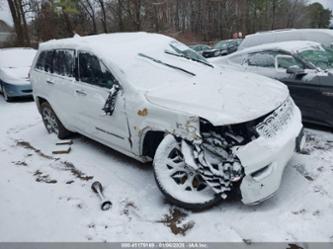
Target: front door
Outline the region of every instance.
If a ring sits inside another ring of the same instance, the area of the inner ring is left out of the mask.
[[[77,110],[78,121],[80,126],[80,130],[88,136],[92,137],[105,144],[127,150],[130,150],[129,131],[127,123],[127,116],[125,110],[125,102],[124,95],[118,80],[113,76],[111,72],[98,57],[88,52],[80,51],[78,53],[78,80],[75,92],[75,97],[77,100],[78,105]]]

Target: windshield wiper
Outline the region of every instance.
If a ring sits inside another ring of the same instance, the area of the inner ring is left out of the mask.
[[[172,65],[164,62],[160,60],[154,58],[141,53],[138,54],[138,55],[145,58],[149,59],[155,62],[166,66],[172,68],[186,73],[192,76],[196,76],[197,75],[193,73],[182,68],[175,66]]]
[[[214,66],[204,61],[197,59],[186,56],[182,54],[179,54],[168,51],[165,51],[166,54],[168,54],[179,57],[194,61],[200,63],[201,63],[212,68],[214,68]]]

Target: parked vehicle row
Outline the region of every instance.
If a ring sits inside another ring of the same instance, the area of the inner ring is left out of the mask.
[[[210,58],[214,57],[223,56],[236,52],[238,48],[242,41],[242,39],[231,39],[229,40],[223,40],[216,43],[213,47],[203,44],[192,45],[191,48],[206,58]]]
[[[73,133],[79,133],[143,162],[153,162],[154,176],[158,187],[169,201],[184,208],[197,209],[208,208],[236,192],[240,193],[243,203],[251,205],[266,200],[278,190],[284,169],[295,151],[301,151],[305,140],[303,132],[301,113],[297,105],[301,108],[304,120],[333,127],[333,86],[332,82],[333,52],[329,46],[309,41],[290,41],[253,46],[255,39],[242,45],[249,47],[236,51],[241,41],[237,39],[218,42],[212,50],[206,44],[189,47],[171,38],[162,35],[143,33],[118,33],[54,40],[40,44],[35,60],[30,59],[30,79],[36,104],[48,133],[55,133],[61,140]],[[0,82],[6,98],[17,96],[8,90],[8,84],[17,85],[8,71],[25,66],[17,62],[10,65],[0,56]],[[270,32],[275,37],[283,31]],[[221,56],[228,55],[208,60],[204,57]],[[25,86],[30,84],[26,77]],[[33,49],[25,51],[36,53]],[[1,52],[15,51],[8,49]]]

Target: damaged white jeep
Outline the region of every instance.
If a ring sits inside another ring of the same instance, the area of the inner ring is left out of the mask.
[[[59,138],[65,138],[73,131],[82,134],[143,162],[153,161],[154,174],[159,188],[168,200],[177,205],[191,209],[202,209],[207,208],[226,198],[232,193],[240,192],[244,204],[256,204],[270,197],[278,190],[284,169],[295,150],[301,149],[303,138],[301,115],[290,96],[287,87],[278,82],[264,77],[221,69],[209,63],[202,57],[186,46],[173,39],[162,35],[143,33],[122,33],[54,40],[41,44],[33,66],[30,73],[34,97],[48,132],[57,134]]]

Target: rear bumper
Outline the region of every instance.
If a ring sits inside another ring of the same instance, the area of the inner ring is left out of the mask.
[[[3,87],[6,91],[7,95],[10,97],[17,97],[32,96],[32,87],[30,83],[29,84],[19,85],[10,84],[3,82],[1,82],[1,83]]]
[[[304,136],[301,118],[301,114],[298,108],[295,106],[293,117],[289,122],[287,126],[274,137],[268,138],[260,137],[256,140],[239,149],[236,154],[244,167],[245,175],[240,186],[243,203],[249,205],[255,205],[273,196],[278,189],[280,185],[284,169],[296,150],[301,150],[304,142]]]

